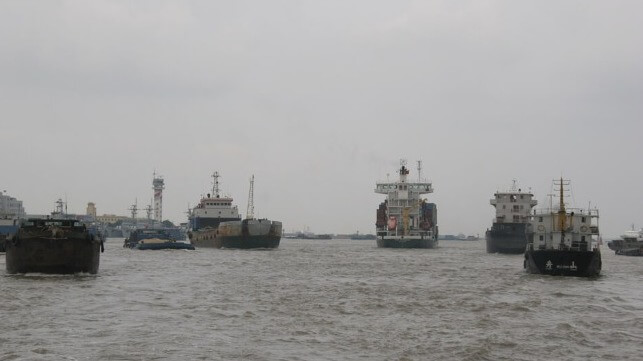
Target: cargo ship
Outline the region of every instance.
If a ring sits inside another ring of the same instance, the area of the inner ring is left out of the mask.
[[[515,179],[513,185],[509,191],[503,192],[496,192],[493,199],[490,200],[490,204],[495,207],[496,215],[490,228],[485,233],[487,253],[524,254],[527,242],[526,229],[532,208],[536,206],[538,202],[534,200],[532,192],[522,192],[522,190],[516,187]]]
[[[30,219],[22,221],[15,235],[6,241],[6,269],[9,274],[36,272],[40,273],[65,274],[84,272],[94,274],[98,273],[100,254],[104,249],[102,240],[90,233],[85,224],[80,221],[72,219]]]
[[[421,178],[422,163],[418,160],[418,182],[408,180],[409,171],[406,166],[406,160],[400,160],[399,179],[393,182],[376,182],[375,193],[387,195],[387,199],[379,205],[376,214],[376,241],[378,247],[393,248],[435,248],[438,244],[437,208],[434,203],[428,203],[426,199],[422,199],[421,195],[433,192],[432,183]]]
[[[635,256],[643,256],[643,229],[636,231],[632,225],[632,229],[627,231],[618,239],[608,242],[608,247],[615,252],[616,255]]]
[[[222,222],[218,225],[214,242],[214,247],[219,248],[237,248],[241,249],[262,248],[276,248],[279,246],[282,233],[282,223],[278,221],[272,221],[268,219],[255,219],[254,214],[254,175],[250,180],[250,186],[248,200],[248,206],[246,215],[246,219],[240,220]]]
[[[241,221],[237,206],[233,206],[233,199],[230,197],[222,197],[220,193],[219,184],[219,173],[214,171],[213,176],[213,184],[212,193],[208,193],[206,197],[202,197],[198,205],[189,211],[188,220],[189,218],[189,227],[188,236],[190,243],[197,247],[210,247],[221,248],[215,242],[218,227],[221,222],[232,221]]]
[[[597,209],[570,209],[565,207],[564,198],[564,188],[571,183],[562,179],[554,182],[560,192],[560,201],[558,209],[551,208],[534,212],[531,216],[527,231],[528,242],[524,256],[524,268],[528,273],[566,276],[595,277],[599,275],[602,267],[602,263],[599,242],[592,237],[599,236],[598,221],[599,215]]]

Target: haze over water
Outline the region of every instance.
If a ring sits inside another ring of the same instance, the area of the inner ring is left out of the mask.
[[[442,241],[438,250],[377,249],[374,241],[321,241],[284,239],[277,250],[252,250],[140,251],[121,248],[122,239],[108,239],[98,276],[6,275],[4,256],[0,256],[2,282],[0,322],[0,360],[317,360],[638,360],[643,352],[641,329],[643,322],[643,269],[640,258],[616,256],[603,246],[603,273],[597,280],[524,274],[521,255],[486,254],[483,241],[470,242]]]

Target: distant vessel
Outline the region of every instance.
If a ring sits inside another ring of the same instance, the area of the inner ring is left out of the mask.
[[[303,239],[322,240],[329,240],[333,238],[334,237],[330,234],[317,234],[300,232],[296,234],[293,238],[298,239]]]
[[[251,176],[247,211],[245,220],[227,221],[221,222],[218,226],[214,240],[214,247],[219,248],[239,248],[243,249],[256,248],[278,248],[282,233],[282,223],[277,221],[273,221],[266,219],[254,219],[254,176]]]
[[[615,252],[616,255],[637,256],[643,256],[643,229],[637,230],[639,231],[634,230],[634,226],[632,226],[632,229],[627,231],[622,235],[620,239],[614,240],[608,242],[608,247]]]
[[[601,256],[598,242],[591,237],[599,235],[598,224],[598,210],[566,209],[564,202],[564,191],[565,185],[569,185],[569,181],[564,181],[561,177],[560,181],[555,181],[555,185],[560,187],[560,204],[558,210],[552,208],[541,211],[537,211],[532,215],[527,230],[528,242],[524,256],[524,267],[529,273],[590,277],[599,276],[602,266]]]
[[[23,219],[26,215],[23,207],[22,202],[13,197],[7,195],[5,190],[0,193],[0,252],[5,252],[5,240],[17,232],[19,225],[20,219]]]
[[[217,228],[221,222],[230,221],[239,221],[241,218],[238,212],[237,206],[233,206],[233,199],[230,197],[221,197],[219,187],[219,173],[215,171],[212,176],[213,178],[213,186],[212,193],[201,199],[198,205],[189,211],[189,226],[188,237],[191,243],[197,247],[217,247],[215,241]]]
[[[377,211],[376,230],[378,247],[397,248],[436,248],[438,243],[437,208],[434,203],[427,203],[425,199],[420,198],[422,194],[433,193],[432,183],[421,179],[421,161],[418,161],[418,182],[411,182],[407,179],[409,171],[406,167],[406,160],[400,160],[399,180],[395,182],[378,182],[375,189],[375,193],[388,195],[386,201],[380,204]]]
[[[5,252],[5,240],[12,235],[16,233],[19,227],[18,222],[20,221],[16,218],[7,216],[3,216],[0,220],[0,252]]]
[[[349,236],[350,240],[375,240],[378,238],[373,234],[361,234],[358,232],[355,233],[350,235]]]
[[[176,241],[167,230],[163,229],[155,228],[150,228],[148,229],[143,228],[139,229],[136,229],[130,233],[129,237],[125,239],[123,247],[128,248],[135,248],[141,242],[145,240],[153,239],[167,241]]]
[[[9,274],[35,272],[44,273],[65,274],[81,272],[96,274],[99,267],[100,252],[104,250],[102,240],[90,233],[85,224],[77,220],[69,219],[29,219],[22,222],[16,234],[6,242],[6,269]]]
[[[177,249],[183,249],[194,250],[195,248],[193,244],[178,241],[170,239],[150,238],[145,238],[147,239],[140,240],[133,248],[140,250],[154,250]]]
[[[526,233],[526,226],[528,223],[531,210],[537,205],[537,201],[533,199],[533,194],[516,188],[516,183],[514,179],[514,183],[510,191],[504,192],[496,192],[490,202],[496,209],[496,214],[491,229],[487,230],[485,234],[487,253],[496,253],[519,254],[524,253],[527,242]]]

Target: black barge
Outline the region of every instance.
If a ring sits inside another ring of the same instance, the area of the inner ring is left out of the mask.
[[[91,233],[82,222],[71,219],[29,219],[22,222],[16,234],[6,240],[6,269],[9,274],[38,272],[52,274],[70,274],[82,272],[93,274],[98,273],[100,254],[104,249],[103,241]]]

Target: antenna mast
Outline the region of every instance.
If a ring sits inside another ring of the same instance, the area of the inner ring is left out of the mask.
[[[219,183],[218,178],[219,180],[219,175],[218,171],[216,171],[212,174],[213,180],[213,188],[212,193],[214,198],[219,198],[220,196]]]
[[[422,181],[421,178],[422,165],[422,161],[420,160],[417,161],[418,167],[417,165],[418,175],[418,182],[420,182]]]
[[[254,202],[253,198],[254,190],[254,174],[250,179],[250,183],[248,199],[247,212],[247,219],[253,219],[254,217]]]
[[[148,221],[151,220],[151,216],[153,209],[151,202],[145,209],[146,210],[147,218]]]
[[[129,208],[127,208],[131,211],[132,219],[135,220],[136,220],[138,210],[137,203],[137,199],[135,199],[135,203]]]

